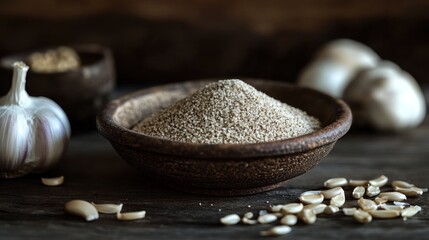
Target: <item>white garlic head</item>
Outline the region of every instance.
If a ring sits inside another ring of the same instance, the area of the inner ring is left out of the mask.
[[[386,131],[400,131],[418,126],[424,120],[426,113],[426,105],[423,93],[416,81],[412,76],[391,62],[382,62],[375,68],[363,71],[352,80],[344,92],[344,98],[351,106],[357,123],[371,126],[376,129]]]
[[[368,68],[374,67],[378,62],[380,58],[376,53],[364,44],[348,39],[339,39],[329,43],[318,52],[315,58],[301,73],[298,80],[298,85],[309,87],[323,92],[335,97],[341,97],[345,88],[358,71]]]
[[[69,122],[65,113],[56,103],[49,99],[42,97],[30,97],[25,90],[26,74],[29,68],[22,62],[18,62],[13,64],[14,70],[12,86],[8,94],[0,98],[0,177],[9,178],[21,176],[31,172],[41,173],[47,170],[59,160],[66,149],[71,132]]]

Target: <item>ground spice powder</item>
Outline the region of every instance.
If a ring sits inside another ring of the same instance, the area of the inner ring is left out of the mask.
[[[230,80],[223,80],[209,84],[191,95],[179,101],[162,111],[138,123],[133,130],[149,135],[176,141],[195,143],[220,144],[260,143],[295,137],[312,132],[320,128],[320,122],[305,112],[281,102],[257,90],[253,87],[240,80],[234,79]]]

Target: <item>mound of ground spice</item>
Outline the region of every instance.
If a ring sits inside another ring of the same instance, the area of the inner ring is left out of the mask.
[[[196,92],[148,118],[143,120],[135,126],[133,130],[149,135],[176,141],[195,143],[220,144],[260,143],[295,137],[312,132],[320,128],[320,122],[305,112],[281,102],[257,90],[253,87],[240,80],[234,79],[230,80],[222,80],[209,84]]]

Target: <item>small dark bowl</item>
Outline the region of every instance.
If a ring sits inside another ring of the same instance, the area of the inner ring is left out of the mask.
[[[109,103],[97,118],[97,127],[101,134],[109,140],[120,156],[142,171],[147,176],[157,179],[167,185],[182,191],[203,194],[225,196],[252,194],[269,190],[279,187],[287,180],[302,174],[315,166],[330,152],[337,140],[349,130],[352,120],[351,110],[342,100],[336,99],[314,90],[278,82],[259,80],[248,80],[247,82],[259,90],[281,101],[304,110],[311,115],[315,116],[322,122],[323,128],[315,132],[294,138],[263,143],[247,144],[197,144],[173,141],[154,137],[130,130],[136,123],[174,102],[179,98],[190,94],[206,85],[209,81],[188,82],[149,88],[122,97]]]
[[[26,90],[32,96],[43,96],[51,99],[58,103],[66,113],[72,125],[73,129],[92,126],[95,127],[95,118],[97,114],[109,99],[109,95],[115,87],[115,73],[112,53],[109,49],[101,46],[88,44],[89,45],[81,45],[71,46],[78,54],[81,60],[81,66],[76,69],[63,72],[51,73],[45,73],[35,72],[30,69],[27,75]],[[29,52],[6,56],[0,59],[0,95],[4,95],[10,89],[13,71],[12,64],[16,61],[22,61],[26,62],[29,56],[35,52],[42,52],[48,49],[53,49],[57,47],[39,49]]]

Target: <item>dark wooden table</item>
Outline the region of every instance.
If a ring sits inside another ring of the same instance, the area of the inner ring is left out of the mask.
[[[108,142],[95,131],[74,136],[64,160],[50,175],[65,175],[65,185],[57,187],[48,187],[41,185],[39,175],[30,175],[23,178],[7,180],[0,180],[0,239],[187,239],[259,239],[259,231],[269,228],[270,225],[239,225],[227,227],[219,225],[219,218],[227,214],[236,213],[242,214],[248,211],[256,213],[272,204],[282,204],[296,201],[300,193],[307,190],[321,189],[323,181],[332,177],[343,177],[359,179],[370,179],[385,173],[390,179],[407,180],[419,186],[429,187],[429,124],[427,120],[422,126],[402,135],[381,135],[368,132],[351,131],[339,141],[330,155],[311,171],[288,182],[285,186],[273,191],[250,196],[222,198],[193,195],[177,192],[147,179],[121,159]],[[377,220],[365,225],[360,224],[340,213],[329,217],[320,217],[314,225],[299,224],[293,227],[292,232],[283,238],[299,239],[429,239],[429,201],[427,192],[422,197],[409,199],[409,203],[422,206],[422,212],[405,222],[401,219]],[[147,214],[145,219],[132,222],[120,222],[112,215],[101,215],[99,220],[92,222],[86,222],[79,218],[64,213],[63,204],[71,199],[82,199],[102,203],[124,203],[123,211],[146,210]]]

